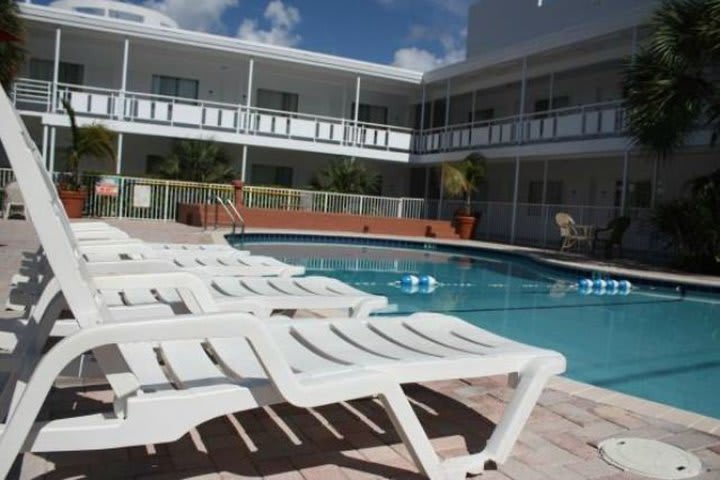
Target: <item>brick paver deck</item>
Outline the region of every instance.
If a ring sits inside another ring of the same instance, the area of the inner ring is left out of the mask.
[[[299,480],[323,479],[420,478],[381,407],[376,401],[369,399],[308,410],[282,405],[221,417],[201,425],[174,443],[103,451],[20,455],[10,478],[76,479],[81,478],[114,479],[246,479]],[[617,435],[629,435],[662,440],[697,453],[705,468],[699,480],[720,479],[720,437],[552,389],[546,389],[508,462],[477,477],[487,480],[625,480],[642,478],[620,472],[600,460],[596,447],[599,441]],[[503,377],[449,381],[409,386],[405,389],[441,456],[451,456],[481,449],[511,394]],[[5,298],[9,276],[18,269],[22,253],[36,249],[38,243],[28,222],[0,220],[0,297]],[[43,414],[51,417],[110,410],[110,392],[100,387],[95,388],[54,390]],[[149,240],[196,242],[208,241],[208,236],[199,230],[175,224],[121,222],[119,226],[135,236]]]

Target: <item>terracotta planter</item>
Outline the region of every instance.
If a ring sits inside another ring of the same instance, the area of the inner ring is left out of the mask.
[[[69,218],[82,218],[87,192],[84,190],[77,191],[71,190],[59,190],[59,196],[62,203]]]
[[[459,235],[460,239],[466,240],[474,238],[475,229],[478,222],[477,218],[474,216],[456,215],[454,219],[455,231]]]

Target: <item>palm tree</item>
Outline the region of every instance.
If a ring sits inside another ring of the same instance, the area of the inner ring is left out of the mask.
[[[639,143],[653,150],[663,157],[684,144],[689,134],[699,126],[709,128],[712,132],[712,144],[720,131],[720,85],[717,74],[717,68],[720,63],[720,0],[666,0],[656,12],[652,22],[652,33],[646,45],[627,68],[624,82],[629,114],[628,123],[630,132]]]
[[[366,166],[359,162],[349,158],[340,160],[331,161],[326,168],[320,171],[312,181],[311,185],[314,189],[331,192],[355,194],[376,195],[380,194],[380,176],[376,173],[366,168]]]
[[[21,19],[19,16],[19,5],[13,0],[0,0],[0,32],[5,33],[12,41],[0,41],[0,84],[7,90],[15,77],[20,67],[24,62],[25,56],[25,51],[22,46],[22,42],[24,37],[24,27]]]
[[[97,158],[107,160],[114,166],[116,161],[116,154],[115,150],[116,138],[115,132],[100,124],[94,124],[78,127],[76,119],[75,111],[67,100],[63,100],[63,106],[69,117],[71,126],[71,145],[68,152],[67,161],[67,169],[70,173],[60,179],[61,188],[65,190],[79,190],[81,185],[80,181],[82,160],[86,158]]]
[[[459,162],[450,162],[442,164],[441,169],[441,174],[444,192],[451,197],[463,197],[465,201],[464,213],[468,216],[472,214],[471,207],[472,195],[484,181],[486,174],[486,167],[484,157],[478,153],[472,153]]]
[[[207,183],[221,183],[229,181],[235,177],[235,172],[219,144],[210,141],[198,140],[182,140],[175,145],[173,154],[162,163],[158,170],[158,174],[164,178]]]

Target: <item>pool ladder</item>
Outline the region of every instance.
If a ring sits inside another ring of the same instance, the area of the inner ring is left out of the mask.
[[[232,220],[232,234],[235,235],[239,225],[240,228],[240,244],[243,245],[246,224],[245,220],[236,207],[233,201],[216,195],[216,203],[221,206]],[[218,223],[218,216],[216,213],[215,218],[215,223],[214,228],[217,229]]]

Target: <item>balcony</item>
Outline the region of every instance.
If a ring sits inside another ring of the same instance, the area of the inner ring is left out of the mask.
[[[608,102],[547,111],[521,116],[515,116],[425,130],[422,134],[414,136],[414,148],[417,154],[426,154],[467,150],[510,145],[622,136],[625,132],[625,111],[621,101]]]
[[[412,140],[412,130],[407,128],[358,122],[346,119],[249,107],[242,105],[181,98],[68,84],[59,84],[54,102],[52,82],[18,79],[12,91],[15,104],[20,109],[54,113],[65,113],[61,99],[66,99],[79,116],[163,126],[192,128],[210,132],[223,132],[260,137],[268,137],[391,152],[409,153]]]
[[[272,110],[235,104],[189,99],[60,83],[53,103],[52,82],[22,79],[15,83],[12,93],[18,109],[63,114],[64,110],[61,100],[66,98],[79,116],[152,125],[191,128],[209,132],[222,132],[254,137],[285,139],[322,145],[350,147],[368,152],[391,152],[395,154],[431,154],[524,144],[542,143],[623,136],[625,132],[625,110],[621,100],[553,110],[521,116],[515,116],[425,130],[421,132],[401,127],[365,123],[341,118]],[[239,138],[238,144],[248,140]]]

